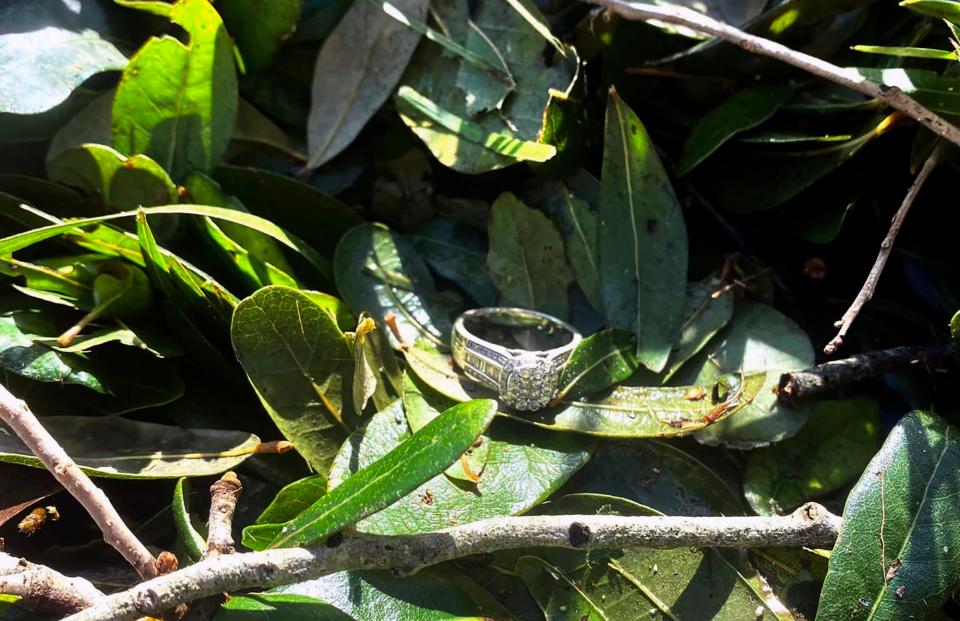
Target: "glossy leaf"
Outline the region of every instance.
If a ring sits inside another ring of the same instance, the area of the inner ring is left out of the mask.
[[[956,526],[960,521],[960,511],[955,501],[960,492],[960,482],[956,476],[960,463],[960,445],[957,440],[957,429],[934,414],[913,411],[900,420],[849,495],[843,513],[843,521],[821,594],[818,619],[872,620],[887,619],[934,618],[960,578],[960,568],[955,561],[960,542]]]
[[[725,283],[715,276],[710,276],[702,280],[688,284],[684,315],[685,319],[680,328],[676,342],[673,347],[667,365],[662,375],[663,381],[667,381],[688,360],[705,346],[713,336],[729,322],[734,313],[734,296],[731,290],[715,295],[724,289]]]
[[[231,324],[231,339],[238,359],[268,413],[285,436],[316,471],[325,472],[336,448],[346,432],[357,423],[350,396],[354,362],[350,344],[331,316],[302,292],[286,287],[273,286],[260,289],[237,306]]]
[[[496,402],[489,400],[476,400],[452,407],[420,430],[374,461],[362,464],[358,470],[343,480],[332,476],[330,491],[284,527],[271,543],[270,547],[305,545],[321,540],[362,519],[391,505],[440,473],[463,454],[491,422],[496,412]]]
[[[955,24],[960,24],[960,5],[956,2],[952,0],[901,0],[900,5],[922,14],[933,17],[944,19]]]
[[[231,596],[214,617],[214,621],[249,621],[255,618],[261,621],[355,621],[354,617],[343,613],[333,606],[315,598],[292,594],[280,594],[267,593]]]
[[[637,359],[649,369],[657,373],[664,368],[677,332],[682,321],[687,267],[687,247],[686,230],[679,204],[648,135],[637,117],[615,92],[611,91],[608,98],[599,208],[599,225],[597,243],[599,250],[601,286],[608,326],[636,333],[638,341]]]
[[[261,441],[256,436],[238,431],[187,429],[114,417],[55,416],[42,418],[44,426],[88,475],[98,477],[132,479],[158,479],[211,476],[234,468],[255,452]],[[13,434],[5,430],[0,435],[0,462],[26,465],[40,468],[44,467],[38,458]]]
[[[211,171],[226,148],[230,138],[238,105],[237,84],[232,51],[233,46],[217,12],[206,0],[179,0],[170,9],[170,19],[187,32],[190,43],[186,44],[168,35],[148,40],[130,60],[121,78],[113,103],[112,120],[114,146],[123,153],[148,155],[157,161],[178,181],[191,169]]]
[[[435,218],[426,223],[412,238],[416,249],[434,272],[455,283],[468,295],[481,305],[494,305],[496,298],[496,288],[486,268],[487,242],[483,235],[467,226],[449,218]]]
[[[280,490],[272,501],[256,520],[256,524],[270,524],[286,522],[294,518],[305,510],[327,492],[327,479],[321,475],[315,474],[289,484]]]
[[[631,333],[620,330],[604,330],[584,338],[571,355],[561,373],[559,383],[561,396],[570,400],[588,396],[617,385],[629,379],[640,367],[636,357],[636,337]]]
[[[51,109],[68,98],[71,92],[91,76],[99,72],[122,69],[128,61],[113,44],[91,31],[80,33],[51,26],[28,32],[16,32],[0,35],[0,113],[35,114]]]
[[[171,504],[171,511],[179,539],[186,549],[190,560],[195,561],[200,560],[206,550],[206,540],[193,526],[190,513],[189,504],[190,487],[188,478],[182,477],[176,483]]]
[[[545,615],[547,621],[561,621],[572,618],[584,621],[597,621],[609,619],[593,601],[561,570],[543,559],[533,556],[523,556],[518,559],[515,570],[539,604]]]
[[[573,274],[566,262],[563,241],[555,226],[543,213],[528,207],[510,193],[504,193],[493,203],[488,228],[490,247],[487,257],[487,265],[492,278],[500,291],[500,305],[536,309],[565,319],[569,311],[566,291],[573,278]]]
[[[812,407],[808,423],[794,436],[773,446],[759,449],[747,453],[743,487],[745,497],[755,511],[761,514],[786,514],[807,501],[839,489],[862,473],[865,467],[878,448],[879,414],[876,402],[868,398],[856,398],[839,401],[820,401]]]
[[[958,60],[957,52],[953,51],[915,47],[889,46],[855,45],[851,49],[864,53],[893,56],[903,58],[920,58],[944,60]],[[960,8],[958,8],[956,17],[960,19]]]
[[[303,0],[274,0],[267,11],[257,0],[224,0],[216,6],[229,32],[241,54],[246,71],[251,74],[269,67],[280,45],[293,34],[301,15]]]
[[[353,4],[324,43],[315,66],[312,88],[312,101],[307,134],[310,154],[309,167],[315,168],[330,160],[350,144],[373,115],[393,92],[420,39],[420,34],[387,15],[380,3],[365,1]],[[420,22],[425,21],[429,2],[425,0],[393,0],[393,4],[406,15]]]
[[[734,94],[717,106],[706,113],[694,126],[680,156],[677,168],[678,175],[684,175],[689,172],[727,141],[739,133],[757,126],[772,117],[780,107],[789,101],[793,94],[793,88],[786,86],[764,86],[744,89]]]

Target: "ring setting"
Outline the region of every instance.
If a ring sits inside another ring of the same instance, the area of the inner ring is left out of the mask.
[[[556,395],[561,371],[573,351],[581,340],[581,335],[569,324],[547,314],[525,309],[505,307],[488,307],[465,312],[454,323],[452,346],[454,360],[469,378],[497,392],[502,403],[519,411],[535,411],[546,407]]]

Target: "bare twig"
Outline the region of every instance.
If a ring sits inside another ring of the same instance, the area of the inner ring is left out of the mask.
[[[916,366],[935,368],[956,364],[960,359],[953,344],[923,347],[905,346],[861,354],[843,359],[831,361],[808,369],[781,374],[777,399],[790,404],[812,398],[839,387],[877,376],[883,373]]]
[[[732,26],[687,8],[678,6],[662,6],[644,3],[633,3],[622,0],[586,0],[587,2],[605,7],[629,20],[649,21],[653,20],[684,26],[698,32],[710,35],[734,44],[750,52],[770,57],[792,65],[819,77],[832,81],[877,99],[909,116],[951,142],[960,145],[960,129],[926,108],[898,88],[879,84],[857,74],[807,54],[792,49],[777,42],[747,33]]]
[[[62,486],[81,503],[102,531],[106,542],[117,550],[136,570],[142,578],[148,579],[157,575],[156,559],[127,527],[102,490],[95,485],[48,432],[29,409],[26,403],[18,399],[0,384],[0,417],[46,467]]]
[[[232,535],[233,518],[237,502],[242,490],[242,484],[234,472],[227,472],[216,482],[210,487],[211,497],[211,505],[209,514],[207,548],[203,556],[204,560],[221,554],[232,554],[236,552]]]
[[[398,536],[369,536],[343,539],[338,545],[330,542],[324,547],[277,549],[251,553],[218,556],[108,597],[88,609],[69,617],[67,621],[128,621],[154,611],[215,594],[250,588],[267,588],[312,579],[338,570],[391,568],[404,575],[423,567],[470,555],[535,546],[583,549],[620,548],[634,546],[661,548],[716,546],[727,547],[802,546],[823,547],[833,545],[841,519],[818,504],[809,503],[788,516],[756,517],[627,517],[607,515],[506,517],[484,520],[432,533]]]
[[[65,576],[45,566],[32,563],[0,552],[0,593],[22,597],[18,603],[22,607],[38,612],[65,616],[95,605],[105,595],[88,581],[82,578]]]
[[[890,255],[896,238],[909,211],[917,195],[929,176],[938,164],[943,150],[942,145],[938,145],[933,150],[924,163],[894,216],[887,234],[881,243],[881,247],[876,259],[861,289],[852,303],[839,321],[835,325],[838,329],[838,333],[824,348],[824,352],[829,355],[834,353],[843,343],[844,338],[863,307],[873,296],[881,274]]]

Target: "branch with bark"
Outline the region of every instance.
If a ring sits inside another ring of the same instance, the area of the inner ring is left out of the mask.
[[[92,584],[83,578],[66,576],[48,567],[40,565],[0,552],[0,593],[21,597],[19,604],[25,608],[38,612],[65,616],[93,606],[106,596]]]

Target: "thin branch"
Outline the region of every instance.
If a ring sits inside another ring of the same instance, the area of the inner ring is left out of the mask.
[[[210,487],[211,497],[211,506],[209,514],[207,548],[203,556],[203,560],[225,554],[232,554],[236,552],[232,532],[233,517],[239,497],[243,488],[241,482],[233,472],[227,472],[216,482]]]
[[[157,567],[155,558],[127,527],[102,490],[95,485],[48,432],[29,409],[26,403],[18,399],[0,384],[0,418],[43,463],[49,471],[66,490],[79,501],[101,529],[105,541],[119,552],[136,570],[142,578],[148,579],[157,575]]]
[[[956,348],[951,344],[925,347],[905,346],[884,350],[869,352],[843,359],[831,361],[803,370],[781,374],[778,391],[778,398],[781,402],[792,404],[819,396],[833,389],[874,377],[887,372],[918,366],[929,368],[943,367],[960,362]]]
[[[401,536],[365,536],[345,539],[331,538],[325,547],[276,549],[250,553],[218,556],[110,596],[90,608],[69,617],[68,621],[125,621],[214,594],[252,588],[264,589],[311,579],[333,572],[356,569],[392,569],[399,574],[407,574],[427,566],[465,556],[534,546],[582,549],[614,549],[635,546],[655,548],[702,547],[831,546],[835,541],[841,519],[816,503],[809,503],[788,516],[756,517],[627,517],[607,515],[506,517],[484,520],[436,532]]]
[[[0,594],[20,596],[18,605],[37,612],[65,616],[95,605],[106,596],[90,582],[82,578],[68,577],[45,566],[32,563],[0,552]]]
[[[892,251],[893,245],[905,219],[917,195],[929,176],[938,164],[943,150],[942,145],[938,145],[933,150],[924,163],[894,216],[887,234],[881,243],[881,247],[874,264],[869,273],[862,287],[853,302],[835,326],[838,330],[837,334],[824,348],[824,352],[829,355],[834,353],[843,343],[844,338],[863,307],[873,296],[881,274]]]
[[[704,34],[710,35],[734,44],[750,52],[770,57],[792,65],[819,77],[832,81],[879,100],[885,104],[902,112],[951,142],[960,145],[960,129],[926,108],[898,88],[876,83],[851,71],[798,51],[771,40],[747,33],[732,26],[687,8],[678,6],[660,6],[652,4],[627,2],[623,0],[586,0],[587,2],[605,7],[629,20],[649,21],[653,20],[683,26]]]

